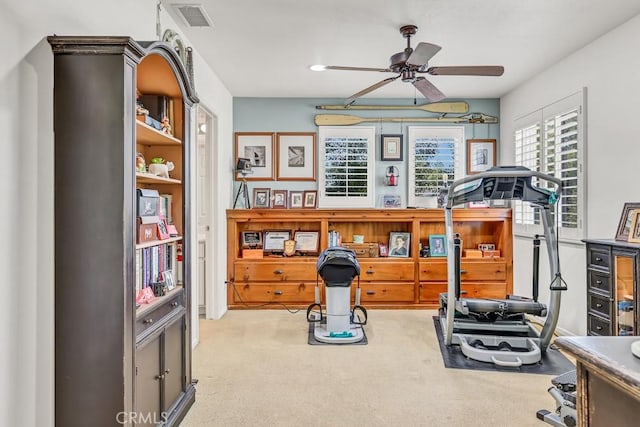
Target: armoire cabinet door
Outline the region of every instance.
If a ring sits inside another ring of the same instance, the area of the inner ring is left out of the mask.
[[[161,395],[161,389],[163,381],[161,375],[161,334],[149,339],[143,347],[139,347],[136,353],[135,405],[135,413],[139,415],[136,425],[147,426],[155,425],[155,422],[160,420],[162,416],[160,399]]]
[[[184,315],[165,328],[164,337],[164,359],[163,363],[164,373],[164,395],[163,410],[168,411],[185,390],[183,366],[184,366],[184,354],[183,350],[184,346],[184,326],[185,318]]]

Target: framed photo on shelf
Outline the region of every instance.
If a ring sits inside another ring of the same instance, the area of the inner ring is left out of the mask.
[[[287,195],[288,191],[286,190],[273,190],[273,203],[272,207],[275,208],[287,208]]]
[[[165,270],[162,274],[164,282],[165,282],[168,292],[176,287],[173,277],[172,271],[170,270]]]
[[[284,253],[284,242],[291,239],[291,230],[264,230],[263,243],[263,251],[266,253]]]
[[[254,208],[270,208],[270,188],[255,188],[253,191],[253,204]]]
[[[383,195],[383,207],[386,208],[402,208],[401,197],[400,195]]]
[[[429,239],[430,257],[446,257],[447,253],[446,236],[444,235],[434,235],[429,235]]]
[[[629,235],[632,228],[632,223],[634,215],[632,215],[635,211],[640,210],[640,202],[626,202],[623,207],[623,210],[620,219],[615,239],[617,241],[628,241]]]
[[[263,243],[262,242],[262,235],[261,231],[241,231],[241,247],[244,249],[255,249],[262,248]]]
[[[286,180],[309,181],[316,181],[316,132],[301,133],[287,132],[276,134],[277,167],[276,172],[277,180],[286,181]]]
[[[632,220],[628,237],[628,242],[640,243],[640,210],[634,210],[630,215],[632,218]]]
[[[497,141],[494,139],[467,139],[467,174],[473,174],[483,172],[495,166],[496,166],[496,151]]]
[[[304,191],[304,192],[303,208],[314,208],[316,207],[317,199],[317,193],[316,189],[311,191]]]
[[[164,240],[170,238],[170,235],[167,226],[166,220],[164,219],[160,219],[157,224],[158,239],[160,240]]]
[[[294,239],[296,242],[296,250],[303,254],[315,255],[318,253],[319,245],[319,231],[296,231],[294,235]]]
[[[385,134],[381,136],[381,161],[403,161],[403,134]]]
[[[290,198],[289,203],[289,207],[292,208],[302,208],[303,206],[304,195],[304,191],[290,191],[289,194]]]
[[[411,234],[406,232],[391,232],[389,239],[389,250],[388,257],[409,257],[410,241]]]
[[[274,145],[274,134],[267,132],[235,132],[235,160],[234,164],[237,165],[240,158],[245,159],[249,159],[251,167],[251,174],[245,175],[235,172],[235,180],[262,181],[274,180],[274,157],[273,153]]]

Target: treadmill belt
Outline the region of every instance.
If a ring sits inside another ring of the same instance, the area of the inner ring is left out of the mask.
[[[437,336],[440,349],[445,367],[455,369],[464,369],[490,371],[517,372],[533,374],[555,375],[559,375],[575,369],[574,364],[567,359],[562,353],[551,346],[547,350],[542,356],[541,362],[537,364],[525,365],[518,367],[508,367],[498,366],[492,363],[482,362],[467,358],[463,353],[459,345],[445,346],[440,321],[438,316],[433,316],[433,321]]]

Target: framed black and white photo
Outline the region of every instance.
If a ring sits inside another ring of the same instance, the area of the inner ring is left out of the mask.
[[[381,136],[381,161],[403,161],[403,134],[386,134]]]
[[[314,208],[316,207],[317,199],[317,191],[315,190],[312,190],[308,191],[304,191],[303,208]]]
[[[291,239],[291,230],[264,230],[263,241],[263,251],[266,253],[284,253],[284,242]]]
[[[270,196],[271,196],[269,188],[254,188],[253,191],[253,208],[270,208]]]
[[[303,208],[304,191],[290,191],[289,194],[290,195],[289,206],[291,208]]]
[[[312,132],[306,133],[283,132],[276,134],[277,168],[277,180],[316,181],[316,133]]]
[[[410,247],[410,240],[411,234],[407,232],[391,232],[389,239],[389,248],[388,257],[409,257]]]
[[[497,143],[495,139],[469,139],[467,142],[467,174],[473,174],[483,172],[495,166],[496,166],[496,145]]]
[[[287,196],[288,190],[286,190],[274,189],[272,193],[273,193],[273,202],[272,207],[275,208],[287,208]]]
[[[429,235],[429,241],[430,257],[446,257],[447,255],[446,235],[436,235]]]
[[[294,237],[295,242],[296,240],[296,251],[297,251],[303,254],[315,255],[318,253],[319,245],[319,231],[296,231]]]
[[[162,273],[163,279],[164,281],[168,291],[172,290],[176,287],[173,277],[172,270],[166,270]]]
[[[266,132],[235,132],[235,164],[238,164],[238,158],[244,158],[249,159],[251,166],[251,174],[244,175],[236,173],[235,180],[259,181],[274,180],[274,142],[275,134]]]
[[[262,248],[262,235],[261,231],[241,231],[241,247],[244,249],[255,249]]]

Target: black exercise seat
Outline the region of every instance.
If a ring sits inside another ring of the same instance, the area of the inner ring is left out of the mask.
[[[517,314],[521,313],[539,316],[547,316],[547,308],[545,304],[520,297],[513,297],[505,299],[488,299],[466,298],[461,298],[459,302],[461,306],[466,308],[469,312],[480,313],[494,313],[502,315]],[[439,297],[442,308],[447,306],[447,293],[440,293]]]

